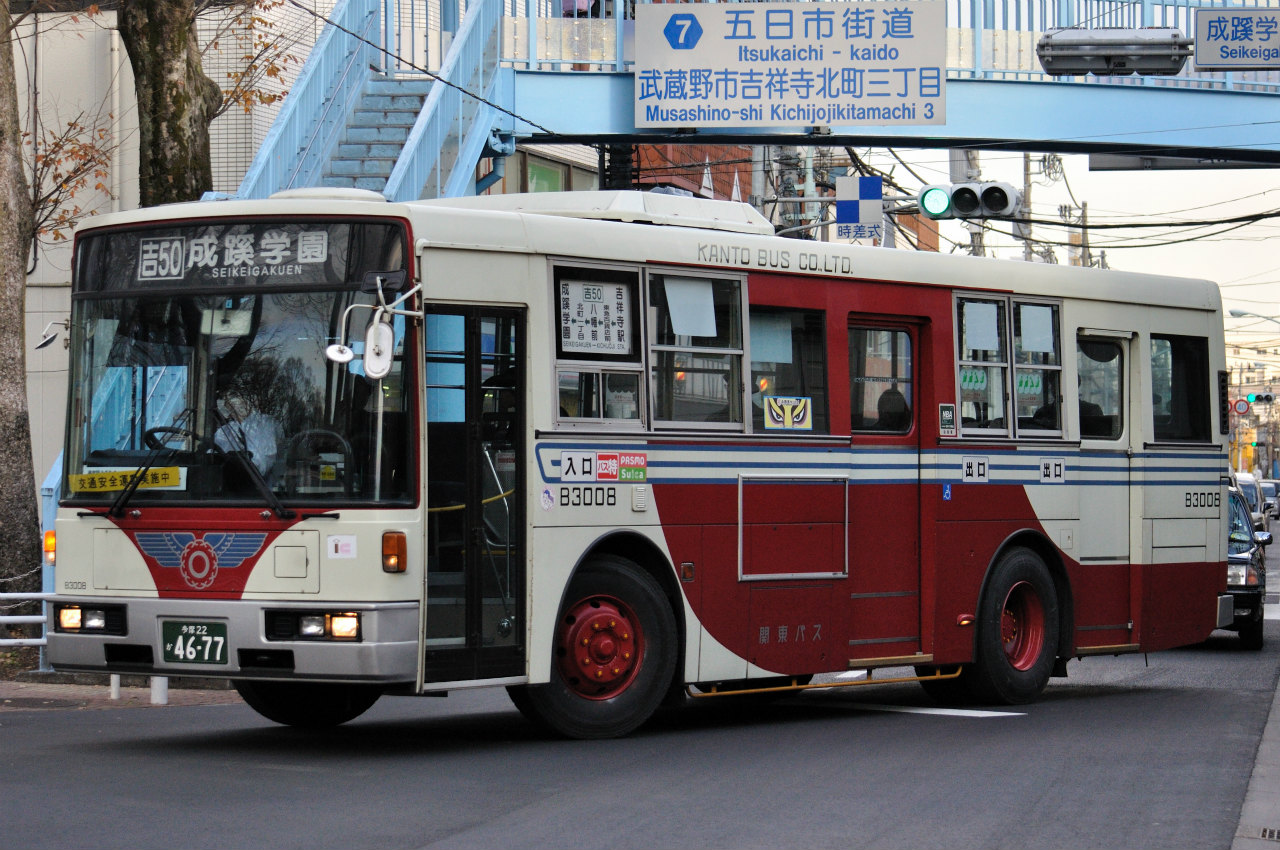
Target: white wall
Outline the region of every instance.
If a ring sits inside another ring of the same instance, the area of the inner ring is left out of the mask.
[[[102,144],[114,150],[107,183],[110,193],[85,188],[71,202],[91,212],[137,207],[137,125],[132,73],[125,52],[114,29],[115,13],[107,12],[95,16],[41,15],[21,25],[15,44],[15,66],[23,129],[34,134],[33,116],[38,115],[46,128],[57,129],[78,118],[85,125],[106,127],[109,136]],[[33,254],[29,267],[26,324],[28,387],[35,483],[39,485],[61,450],[66,408],[67,334],[40,351],[33,350],[49,322],[64,322],[69,317],[71,241],[69,232],[63,240],[43,246]]]

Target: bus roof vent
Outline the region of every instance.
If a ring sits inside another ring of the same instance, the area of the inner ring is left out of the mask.
[[[378,192],[366,189],[335,187],[310,187],[281,190],[268,196],[272,199],[291,200],[340,200],[386,202],[386,198]]]
[[[766,235],[774,234],[774,226],[749,204],[659,193],[622,190],[553,192],[447,198],[419,202],[424,204],[569,217],[697,228]]]

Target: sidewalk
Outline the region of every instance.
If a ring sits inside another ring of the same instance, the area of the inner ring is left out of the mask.
[[[1280,841],[1280,689],[1278,689],[1258,748],[1253,771],[1242,807],[1239,824],[1231,850],[1275,850],[1276,842]]]
[[[124,676],[119,699],[113,699],[108,676],[42,673],[32,672],[11,681],[0,681],[0,713],[17,710],[139,708],[164,707],[152,705],[152,690],[144,677]],[[185,680],[173,678],[169,680],[167,705],[178,706],[207,705],[240,703],[241,699],[233,689],[198,687],[209,683],[202,680]]]

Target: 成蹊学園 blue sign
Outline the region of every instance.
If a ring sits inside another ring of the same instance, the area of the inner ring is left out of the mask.
[[[1208,8],[1196,10],[1196,34],[1194,46],[1194,61],[1197,69],[1267,69],[1280,68],[1280,8]]]
[[[636,5],[635,122],[637,127],[916,125],[945,123],[945,6],[942,0],[863,0],[855,2],[718,4],[681,5],[678,12],[666,4]]]

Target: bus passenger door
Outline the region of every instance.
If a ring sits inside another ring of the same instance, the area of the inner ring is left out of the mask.
[[[850,563],[846,626],[849,637],[849,660],[903,658],[921,653],[920,540],[919,398],[916,388],[924,385],[919,370],[923,360],[916,355],[924,326],[907,326],[899,320],[869,318],[850,323],[849,344],[852,462],[849,503]]]
[[[525,390],[524,311],[487,308],[427,308],[425,327],[426,435],[428,526],[424,682],[434,682],[507,677],[524,674],[525,593],[524,518]]]
[[[1079,647],[1125,646],[1132,643],[1131,582],[1132,545],[1130,492],[1132,455],[1143,451],[1138,428],[1134,427],[1132,389],[1135,385],[1131,355],[1131,334],[1089,331],[1077,336],[1078,428],[1081,449],[1080,470],[1079,527],[1075,543],[1080,572],[1078,580],[1087,591],[1076,595],[1076,642]]]

